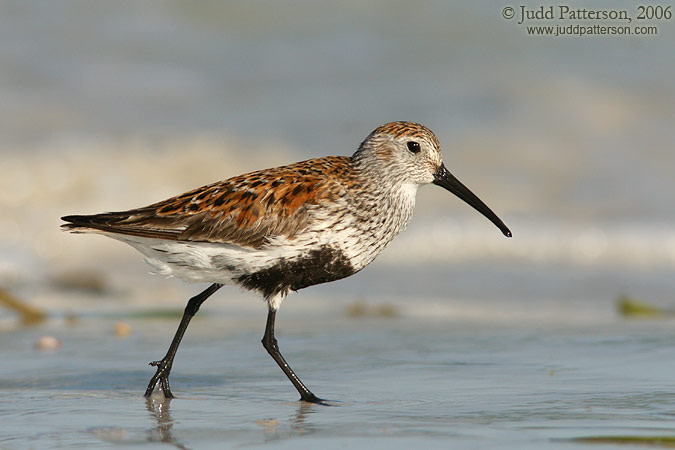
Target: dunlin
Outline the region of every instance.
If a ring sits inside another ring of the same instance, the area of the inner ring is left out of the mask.
[[[262,344],[299,392],[302,401],[318,403],[323,402],[303,384],[280,353],[274,333],[276,312],[288,292],[350,276],[367,266],[410,221],[414,208],[416,192],[420,186],[433,183],[455,194],[489,219],[509,238],[511,233],[501,220],[477,197],[448,171],[443,163],[438,139],[427,127],[411,122],[392,122],[379,127],[370,134],[351,157],[337,156],[317,158],[281,167],[254,172],[211,184],[149,206],[128,211],[63,217],[65,229],[76,232],[95,232],[117,239],[136,248],[159,273],[192,281],[212,283],[207,289],[190,299],[169,350],[162,360],[149,363],[157,368],[144,394],[149,397],[159,384],[165,397],[173,397],[169,384],[169,376],[177,349],[191,319],[204,301],[225,284],[236,285],[260,293],[268,304],[268,315]]]

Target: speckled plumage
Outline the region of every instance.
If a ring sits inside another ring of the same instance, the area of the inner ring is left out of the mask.
[[[66,216],[64,228],[76,232],[97,232],[127,243],[139,250],[158,273],[180,277],[191,281],[236,285],[259,292],[268,302],[272,318],[285,295],[290,291],[346,277],[368,265],[409,222],[412,216],[417,189],[424,184],[435,183],[451,191],[483,213],[509,236],[509,231],[491,211],[444,168],[438,139],[427,127],[411,122],[393,122],[375,129],[351,157],[334,156],[312,159],[281,167],[252,172],[202,187],[146,207],[126,211],[83,216]],[[280,363],[306,401],[310,396],[293,379]]]
[[[149,263],[161,274],[178,276],[189,280],[234,284],[260,291],[268,300],[277,303],[289,290],[308,283],[288,284],[278,283],[278,289],[256,288],[250,283],[242,283],[246,276],[284,261],[285,265],[306,259],[309,254],[328,247],[333,255],[340,255],[351,268],[311,277],[322,282],[331,281],[356,272],[369,264],[409,221],[412,215],[417,184],[406,178],[406,169],[396,156],[397,149],[389,145],[391,139],[419,139],[428,142],[430,167],[435,170],[440,162],[440,149],[433,133],[423,126],[405,122],[386,124],[375,130],[352,157],[323,157],[280,167],[253,172],[208,185],[145,207],[128,211],[84,216],[69,216],[65,228],[76,231],[98,231],[132,245],[144,254]]]

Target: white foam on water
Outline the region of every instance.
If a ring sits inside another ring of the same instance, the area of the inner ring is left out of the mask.
[[[675,269],[675,227],[668,224],[638,223],[601,224],[553,223],[549,220],[535,218],[531,221],[506,221],[513,232],[513,238],[505,239],[498,230],[477,220],[465,221],[441,218],[424,223],[417,223],[399,237],[381,257],[380,261],[389,264],[414,264],[455,261],[524,261],[541,264],[565,264],[584,267],[625,267]]]

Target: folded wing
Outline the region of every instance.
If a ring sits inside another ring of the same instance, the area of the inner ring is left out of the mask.
[[[335,172],[349,172],[351,168],[348,157],[329,157],[297,163],[292,165],[250,173],[202,187],[172,198],[141,208],[120,212],[114,212],[91,215],[73,215],[63,217],[65,229],[77,232],[97,231],[106,234],[121,234],[167,240],[221,243],[229,243],[251,248],[261,248],[273,237],[292,238],[304,230],[314,205],[322,201],[334,201],[340,194],[340,186],[336,184]]]

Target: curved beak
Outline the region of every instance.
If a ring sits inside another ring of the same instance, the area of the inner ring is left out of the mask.
[[[465,186],[447,170],[443,163],[434,174],[434,179],[433,183],[442,187],[459,197],[483,215],[498,227],[506,237],[511,237],[512,234],[506,225],[498,218],[496,214]]]

